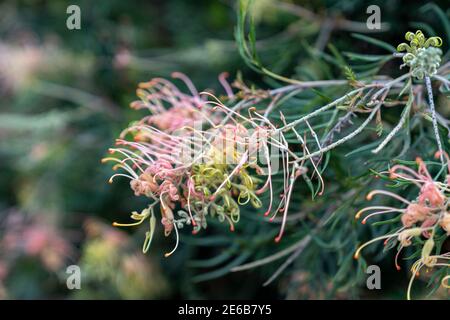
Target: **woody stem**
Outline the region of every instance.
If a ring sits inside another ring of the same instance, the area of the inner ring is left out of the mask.
[[[440,159],[443,164],[444,162],[444,158],[441,140],[440,139],[439,130],[437,120],[436,112],[434,102],[432,89],[430,77],[429,76],[425,76],[425,82],[428,95],[428,100],[431,112],[433,127],[438,147],[440,154]]]

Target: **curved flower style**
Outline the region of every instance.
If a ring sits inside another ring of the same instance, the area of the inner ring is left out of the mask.
[[[408,52],[403,57],[404,64],[410,67],[412,75],[418,79],[422,79],[426,76],[432,76],[436,73],[441,61],[442,51],[435,47],[440,47],[442,44],[442,39],[439,37],[431,37],[426,39],[421,30],[415,32],[417,33],[407,32],[405,36],[406,40],[410,41],[410,44],[402,43],[398,45],[397,50],[401,52],[404,51]]]
[[[410,32],[405,33],[405,39],[409,41],[411,44],[402,43],[398,45],[397,50],[400,51],[406,51],[409,53],[415,54],[419,48],[427,48],[431,46],[438,47],[442,46],[442,39],[439,37],[434,37],[426,38],[421,30],[417,30],[416,33]]]
[[[145,196],[153,200],[152,204],[140,213],[134,211],[130,217],[138,222],[128,224],[114,223],[115,226],[129,226],[138,225],[149,218],[150,230],[146,236],[143,251],[147,252],[156,226],[155,207],[160,206],[161,220],[166,237],[174,231],[177,239],[175,249],[165,255],[170,256],[178,246],[179,238],[178,229],[186,225],[192,225],[194,234],[207,226],[206,216],[217,217],[221,222],[227,221],[232,232],[240,217],[240,206],[249,204],[256,208],[262,208],[261,194],[270,190],[270,202],[265,214],[283,212],[284,222],[294,179],[303,172],[298,164],[292,165],[289,161],[287,143],[267,118],[259,114],[252,108],[248,109],[249,117],[241,115],[236,108],[230,109],[212,94],[207,92],[199,94],[188,78],[178,72],[173,75],[183,80],[190,90],[192,95],[183,94],[172,82],[158,78],[139,85],[137,93],[141,100],[130,104],[132,108],[149,110],[152,114],[133,124],[123,131],[116,143],[117,147],[110,149],[111,156],[102,160],[118,163],[112,168],[125,170],[112,176],[110,182],[117,176],[130,178],[130,186],[136,196]],[[278,208],[272,210],[274,200],[271,179],[273,163],[270,152],[271,149],[281,150],[285,183],[285,189]],[[232,93],[222,74],[221,79],[229,98],[233,98]],[[276,241],[281,239],[285,224],[283,223]]]
[[[357,213],[354,218],[358,219],[364,214],[371,212],[362,221],[363,225],[372,217],[388,213],[400,213],[400,220],[403,226],[393,233],[373,239],[359,247],[355,254],[355,258],[359,257],[361,250],[373,242],[384,239],[385,246],[392,240],[400,243],[395,260],[396,267],[399,271],[398,258],[402,249],[412,245],[414,240],[415,244],[422,246],[421,251],[421,258],[412,266],[412,276],[408,290],[408,298],[410,298],[410,292],[413,281],[423,266],[430,267],[450,267],[450,253],[441,253],[436,243],[450,236],[450,213],[449,208],[450,200],[449,196],[450,190],[450,160],[447,154],[444,154],[448,164],[447,175],[444,182],[438,181],[432,178],[425,164],[421,158],[415,159],[419,169],[416,171],[405,165],[395,165],[389,170],[390,178],[400,183],[408,183],[416,185],[419,189],[418,197],[414,200],[410,201],[394,193],[384,190],[374,190],[367,195],[368,200],[379,194],[389,196],[405,204],[405,208],[399,208],[383,206],[372,206],[364,208]],[[448,287],[448,277],[443,277],[442,282],[443,287]],[[437,152],[434,157],[439,158],[441,154]]]
[[[181,73],[175,71],[172,76],[183,80],[191,92],[191,96],[180,91],[174,84],[167,80],[162,78],[155,78],[148,82],[140,83],[137,92],[137,96],[141,99],[130,104],[131,108],[138,109],[148,109],[152,114],[143,118],[140,122],[155,126],[159,129],[165,132],[172,132],[185,126],[192,126],[196,122],[201,122],[205,121],[211,116],[209,112],[204,109],[205,101],[201,97],[189,78]]]

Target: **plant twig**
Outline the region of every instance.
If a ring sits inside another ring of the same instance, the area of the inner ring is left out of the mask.
[[[435,107],[434,102],[432,89],[430,77],[429,76],[425,76],[425,82],[428,95],[429,104],[431,112],[433,127],[436,140],[440,154],[440,159],[443,164],[445,163],[444,159],[444,155],[442,147],[442,143],[440,138]]]
[[[295,160],[297,161],[302,161],[307,160],[314,157],[322,154],[350,140],[359,134],[371,121],[383,103],[383,101],[381,101],[374,107],[369,115],[365,121],[354,131],[348,135],[333,143],[329,145],[310,154],[304,156],[298,159]]]
[[[410,112],[413,102],[414,97],[411,91],[408,102],[397,125],[394,128],[378,146],[376,149],[372,150],[372,153],[376,154],[384,148],[401,129],[409,116]]]

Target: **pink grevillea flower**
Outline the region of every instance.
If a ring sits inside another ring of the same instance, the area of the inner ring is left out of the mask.
[[[371,200],[374,195],[386,195],[405,204],[407,208],[399,208],[384,206],[373,206],[362,209],[356,215],[357,220],[364,214],[371,211],[362,221],[363,224],[369,219],[375,216],[391,213],[400,213],[401,228],[390,234],[376,238],[362,245],[355,254],[355,258],[357,258],[362,249],[373,242],[384,239],[386,244],[393,239],[397,239],[400,243],[400,248],[397,253],[395,260],[396,268],[400,269],[397,261],[399,254],[403,247],[411,246],[413,238],[421,236],[428,239],[423,246],[421,261],[428,266],[432,266],[436,265],[436,260],[438,256],[432,256],[432,251],[434,247],[434,239],[440,231],[441,232],[440,228],[450,235],[449,200],[450,186],[448,182],[447,176],[444,182],[433,179],[429,172],[425,163],[420,157],[415,160],[419,169],[415,170],[405,165],[395,165],[388,171],[391,179],[396,180],[403,183],[408,182],[418,187],[419,191],[416,199],[410,201],[392,192],[384,190],[374,190],[367,195],[367,199]],[[448,164],[448,174],[450,174],[450,163],[448,155],[445,154]],[[441,154],[438,152],[434,157],[439,158]]]
[[[439,223],[440,223],[441,227],[448,233],[446,234],[450,236],[450,212],[446,212],[448,213],[444,214]]]
[[[213,115],[210,109],[205,109],[205,100],[199,93],[190,79],[185,75],[179,72],[174,72],[172,76],[183,81],[191,93],[187,94],[178,89],[172,82],[162,78],[155,78],[148,82],[139,84],[139,88],[136,93],[141,100],[131,103],[131,107],[135,109],[148,109],[152,114],[142,119],[140,123],[146,123],[152,125],[165,132],[169,133],[184,127],[194,127],[195,124],[200,124],[206,122],[213,124],[220,120]],[[233,96],[229,85],[225,79],[225,75],[220,75],[221,82],[229,93],[229,97]]]
[[[258,168],[258,172],[263,173],[255,162],[248,164],[249,155],[255,153],[244,149],[251,143],[253,134],[235,119],[240,117],[237,113],[216,102],[206,100],[213,94],[201,95],[187,77],[179,73],[172,75],[184,81],[191,94],[185,94],[172,83],[164,79],[158,78],[142,84],[137,92],[141,100],[131,104],[133,108],[139,109],[146,108],[152,113],[124,130],[116,141],[116,148],[111,148],[110,152],[113,156],[102,160],[115,162],[114,170],[120,169],[123,171],[112,176],[110,181],[119,176],[129,178],[131,188],[137,196],[145,196],[153,200],[152,204],[141,213],[133,213],[132,218],[138,222],[130,224],[115,223],[116,226],[138,225],[148,218],[154,219],[154,208],[158,204],[166,237],[175,230],[178,244],[178,229],[187,224],[192,225],[195,233],[206,226],[205,215],[216,216],[222,221],[228,221],[232,230],[239,219],[239,206],[248,202],[258,208],[261,203],[256,193],[257,179],[249,173],[248,168]],[[223,73],[220,78],[230,100],[234,97]],[[154,228],[151,221],[151,233]]]
[[[247,109],[249,116],[242,115],[239,111],[240,104],[230,108],[212,94],[208,92],[199,93],[186,76],[177,73],[173,76],[183,79],[191,94],[185,94],[169,81],[158,78],[140,85],[138,96],[142,99],[132,104],[133,108],[141,109],[146,108],[152,113],[125,129],[116,141],[116,147],[110,149],[111,156],[102,160],[115,162],[114,170],[122,169],[111,177],[110,182],[117,176],[130,178],[130,185],[136,196],[146,196],[152,200],[152,204],[140,213],[134,212],[130,217],[137,222],[129,224],[113,223],[117,226],[132,226],[140,224],[150,218],[150,228],[143,247],[145,252],[151,240],[155,226],[155,208],[159,207],[162,226],[167,237],[175,230],[176,240],[175,248],[165,256],[173,253],[178,244],[178,229],[191,224],[194,233],[207,226],[206,216],[215,217],[221,221],[229,223],[231,232],[240,218],[240,206],[249,204],[258,209],[263,205],[259,196],[266,191],[270,193],[269,206],[264,215],[273,213],[272,220],[279,212],[283,212],[283,221],[277,241],[281,240],[284,230],[289,201],[295,179],[303,172],[298,164],[291,161],[293,153],[288,148],[286,139],[278,137],[275,133],[280,133],[266,117],[257,113],[254,108]],[[277,207],[275,207],[271,176],[273,172],[270,148],[281,149],[284,184],[284,192]],[[229,101],[235,99],[223,73],[219,79],[224,86]]]
[[[5,226],[5,231],[3,237],[0,241],[0,248],[1,253],[6,253],[11,256],[18,255],[24,255],[38,258],[41,261],[45,268],[51,271],[57,271],[62,267],[66,259],[73,254],[73,249],[68,241],[54,228],[47,224],[33,220],[26,220],[24,216],[19,213],[15,212],[8,216]]]
[[[127,173],[119,173],[111,177],[110,182],[116,176],[124,176],[130,178],[130,186],[137,197],[143,195],[161,203],[161,209],[162,221],[165,230],[165,234],[169,235],[173,229],[173,210],[176,202],[180,200],[180,186],[185,178],[188,169],[182,167],[183,163],[176,157],[181,151],[182,139],[172,139],[167,137],[165,133],[155,130],[152,134],[146,133],[139,133],[141,137],[145,135],[147,142],[128,141],[121,138],[117,140],[118,148],[110,148],[110,154],[121,154],[125,159],[111,158],[105,158],[104,161],[114,161],[118,163],[113,169],[124,169]],[[147,125],[141,125],[133,128],[134,131],[137,128],[143,131],[149,128]]]
[[[428,224],[432,221],[435,221],[435,213],[441,209],[445,204],[447,199],[444,193],[446,186],[439,182],[434,181],[428,171],[425,164],[421,158],[417,158],[418,170],[416,171],[404,165],[394,165],[389,171],[391,179],[398,179],[402,181],[407,181],[419,187],[418,198],[414,201],[409,201],[391,192],[383,190],[374,190],[367,195],[367,199],[371,200],[374,195],[383,194],[394,198],[406,204],[407,208],[399,209],[388,207],[369,207],[359,211],[356,216],[358,218],[365,212],[370,210],[377,209],[382,210],[372,213],[362,220],[362,223],[366,223],[369,218],[381,214],[395,212],[402,212],[401,220],[404,227],[408,228],[417,223],[432,219],[426,223]]]

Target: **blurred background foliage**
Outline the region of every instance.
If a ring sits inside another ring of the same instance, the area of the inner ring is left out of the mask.
[[[288,274],[264,287],[263,282],[277,269],[271,265],[245,272],[229,273],[231,268],[253,257],[263,257],[276,250],[273,244],[267,245],[267,235],[274,236],[277,230],[250,216],[245,217],[234,235],[220,225],[196,236],[186,235],[178,252],[166,260],[161,252],[172,244],[159,235],[147,256],[140,253],[144,230],[120,230],[110,227],[112,221],[126,219],[131,211],[145,207],[145,200],[134,197],[127,183],[107,184],[112,168],[99,163],[121,129],[141,115],[127,106],[135,99],[136,84],[156,76],[170,77],[172,71],[181,71],[189,75],[199,89],[220,87],[216,75],[227,70],[234,79],[239,72],[246,83],[266,87],[274,82],[249,68],[240,55],[234,37],[238,5],[233,1],[211,0],[95,1],[2,0],[0,6],[0,298],[124,298],[139,298],[352,298],[374,296],[364,289],[360,271],[340,268],[354,263],[351,258],[353,252],[341,243],[328,243],[344,249],[323,254],[320,244],[305,253]],[[257,0],[252,9],[258,33],[256,47],[263,63],[275,72],[301,79],[329,79],[342,74],[327,57],[334,55],[332,50],[385,54],[381,49],[352,37],[352,32],[364,33],[368,5],[377,4],[381,7],[383,31],[370,35],[395,45],[402,41],[405,31],[419,27],[430,34],[449,35],[448,25],[436,23],[441,12],[448,17],[447,1],[434,1],[444,11],[434,11],[434,5],[421,1],[379,1],[347,0],[291,1]],[[314,204],[308,199],[293,199],[294,207],[310,216],[318,206],[346,211],[348,207],[331,196]],[[383,298],[403,298],[406,279],[385,272],[384,277],[397,277],[395,283],[383,279]],[[67,291],[65,267],[72,264],[80,264],[83,274],[81,291]],[[332,240],[352,239],[358,232],[349,218],[354,210],[333,222],[333,229],[346,236]],[[71,4],[79,4],[82,14],[82,29],[70,31],[66,27],[66,7]],[[291,235],[287,243],[298,240],[311,230],[305,229]],[[335,166],[336,180],[344,177],[348,169]],[[399,70],[388,63],[382,67],[394,75]],[[381,263],[387,265],[386,270],[394,270],[389,255]],[[361,193],[355,184],[349,197]],[[354,166],[352,176],[362,175]],[[302,266],[301,261],[310,261],[308,267]],[[329,187],[339,191],[340,184]],[[348,187],[353,181],[341,182]]]

